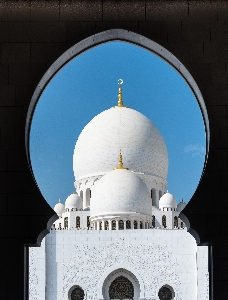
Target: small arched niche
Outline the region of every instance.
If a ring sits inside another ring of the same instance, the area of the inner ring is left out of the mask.
[[[81,286],[77,285],[75,285],[71,287],[68,292],[68,299],[71,300],[81,300],[86,299],[84,290],[83,290]]]
[[[166,284],[164,285],[159,289],[158,294],[159,300],[173,300],[175,296],[175,293],[173,288],[169,285]]]

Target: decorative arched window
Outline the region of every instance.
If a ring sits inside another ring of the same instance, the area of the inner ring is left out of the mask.
[[[59,223],[59,229],[61,229],[61,223]]]
[[[89,218],[91,217],[87,216],[87,228],[91,227],[90,226],[90,219]]]
[[[181,228],[183,228],[183,222],[181,222]]]
[[[112,282],[109,288],[109,294],[110,300],[125,300],[123,299],[129,300],[133,300],[134,298],[134,288],[132,282],[127,278],[123,276],[119,276]]]
[[[105,230],[109,230],[109,222],[107,221],[105,221]]]
[[[124,228],[124,224],[123,220],[119,220],[119,230],[123,230]]]
[[[99,229],[102,230],[102,222],[99,222]]]
[[[79,228],[80,228],[80,217],[78,215],[76,218],[76,227]]]
[[[87,188],[86,191],[85,195],[86,193],[85,197],[86,195],[86,206],[87,208],[90,204],[91,192],[90,188]]]
[[[130,220],[127,220],[126,223],[126,229],[131,229],[131,224]]]
[[[153,214],[152,219],[152,226],[154,229],[155,225],[155,216]]]
[[[135,219],[134,224],[134,229],[137,229],[137,221]]]
[[[116,230],[116,221],[114,219],[112,222],[112,230]]]
[[[162,225],[165,229],[166,227],[166,216],[164,214],[162,217]]]
[[[75,286],[75,287],[72,291],[70,297],[71,300],[83,300],[85,295],[83,289],[79,286]]]
[[[82,200],[83,202],[83,191],[81,189],[80,193],[80,197]]]
[[[172,300],[173,298],[173,293],[171,289],[171,288],[168,287],[168,286],[165,286],[161,287],[158,293],[159,299],[162,300]]]
[[[142,229],[142,221],[140,221],[140,229]]]
[[[68,217],[65,217],[64,220],[64,228],[68,228]]]
[[[178,217],[176,215],[174,218],[174,227],[176,227],[177,229],[178,225]]]
[[[156,206],[156,189],[154,188],[151,189],[151,193],[152,205],[155,206]]]

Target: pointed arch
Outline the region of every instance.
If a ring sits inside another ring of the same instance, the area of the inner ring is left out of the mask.
[[[196,82],[190,73],[182,63],[169,51],[160,45],[148,38],[137,33],[123,29],[109,29],[111,30],[102,31],[86,38],[75,44],[66,51],[52,64],[43,76],[37,86],[30,102],[26,119],[25,134],[25,142],[27,158],[32,175],[35,178],[32,170],[29,147],[29,133],[32,119],[35,108],[38,101],[46,86],[59,70],[72,59],[91,48],[110,41],[124,41],[138,46],[148,50],[162,58],[178,72],[179,72],[190,87],[194,94],[201,110],[203,116],[206,132],[206,153],[203,173],[205,169],[208,157],[209,151],[210,132],[209,127],[209,120],[207,110],[200,90]],[[36,242],[40,244],[43,237],[48,233],[47,229],[50,229],[53,221],[48,223],[47,228],[40,233]],[[188,231],[197,239],[197,235],[196,231],[187,225]],[[184,224],[189,224],[188,218],[185,216]],[[56,221],[56,215],[52,216]]]
[[[139,273],[131,266],[129,264],[121,263],[122,264],[117,264],[111,267],[105,271],[101,277],[99,282],[98,285],[98,289],[97,298],[100,299],[109,299],[108,296],[108,290],[110,285],[113,280],[119,276],[124,276],[130,280],[133,283],[135,292],[134,299],[144,299],[145,297],[145,289],[143,281]]]

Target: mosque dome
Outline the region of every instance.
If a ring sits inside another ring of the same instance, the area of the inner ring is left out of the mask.
[[[186,204],[183,199],[182,200],[177,206],[177,211],[180,212],[186,207]]]
[[[103,175],[110,171],[116,163],[116,155],[120,149],[124,156],[125,163],[131,171],[142,173],[159,177],[165,180],[167,176],[168,168],[168,155],[166,146],[162,136],[153,123],[145,116],[139,112],[123,105],[118,105],[102,112],[92,119],[85,127],[79,136],[75,146],[73,158],[73,165],[74,175],[77,181],[92,176]],[[122,95],[122,89],[119,89],[119,96]]]
[[[113,214],[121,214],[138,213],[146,215],[151,215],[152,207],[150,195],[149,191],[141,178],[127,169],[123,168],[119,168],[111,171],[101,178],[94,187],[93,194],[90,205],[91,217],[108,215]]]
[[[167,192],[168,193],[166,193],[160,198],[159,203],[159,207],[162,211],[163,209],[164,208],[175,208],[176,210],[177,206],[177,203],[175,197],[171,194]]]
[[[69,196],[68,197],[65,202],[65,208],[71,209],[73,208],[82,209],[83,205],[82,200],[78,194],[76,193],[74,193]]]
[[[60,202],[60,198],[59,201],[54,207],[54,210],[59,217],[62,217],[62,213],[66,212],[65,211],[65,206]]]

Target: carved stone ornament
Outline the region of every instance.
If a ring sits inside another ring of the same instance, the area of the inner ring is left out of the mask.
[[[136,270],[141,277],[144,283],[145,295],[145,299],[158,299],[158,291],[164,284],[168,284],[174,288],[176,300],[182,300],[180,288],[179,287],[181,283],[177,272],[175,271],[178,264],[171,260],[171,255],[167,250],[167,248],[154,243],[149,245],[143,244],[132,244],[123,240],[125,239],[119,239],[109,244],[105,244],[98,246],[89,246],[87,245],[75,246],[76,251],[70,255],[69,263],[63,263],[63,281],[62,298],[63,300],[67,299],[67,295],[70,288],[74,285],[80,285],[86,293],[88,299],[98,299],[98,287],[99,281],[102,276],[109,268],[122,263],[129,265],[129,271]]]

